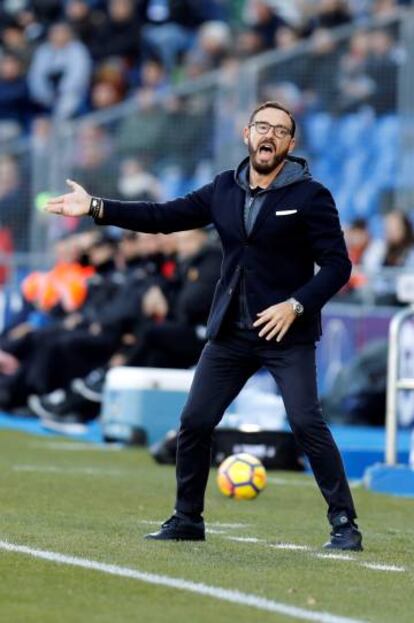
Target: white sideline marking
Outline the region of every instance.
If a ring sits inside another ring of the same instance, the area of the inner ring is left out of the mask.
[[[28,445],[35,448],[56,450],[73,451],[88,451],[92,450],[101,451],[107,451],[120,450],[125,448],[122,444],[110,444],[104,445],[88,443],[72,442],[49,442],[41,443],[36,442],[28,444]]]
[[[306,609],[264,598],[254,594],[193,582],[188,580],[145,572],[130,568],[63,554],[50,551],[31,548],[27,546],[15,544],[0,540],[0,549],[10,552],[23,554],[56,563],[89,569],[112,575],[133,579],[153,585],[165,586],[176,589],[188,591],[197,594],[211,597],[218,600],[251,607],[264,611],[281,614],[298,619],[323,623],[364,623],[363,621],[335,615],[327,612],[320,612]]]
[[[247,543],[266,543],[266,541],[265,540],[254,537],[242,537],[230,536],[225,538],[228,540]]]
[[[212,522],[207,525],[222,528],[228,528],[233,529],[249,527],[250,525],[251,524],[239,523],[228,523],[216,522]]]
[[[253,537],[231,536],[223,528],[227,527],[230,529],[249,527],[249,524],[245,524],[212,522],[206,524],[206,532],[210,534],[215,534],[229,541],[250,544],[248,543],[263,545],[272,549],[302,552],[306,552],[311,556],[319,559],[334,560],[339,560],[349,562],[353,562],[357,565],[373,570],[388,572],[407,572],[405,567],[372,562],[365,562],[360,560],[354,555],[344,553],[324,552],[320,552],[307,545],[291,543],[270,543],[264,539]],[[161,526],[162,520],[137,520],[137,524],[153,526]]]
[[[320,559],[342,560],[343,561],[353,562],[358,565],[372,570],[390,572],[405,572],[408,570],[405,567],[380,563],[365,562],[358,560],[358,558],[349,554],[341,553],[325,553],[319,552],[310,546],[290,543],[279,543],[277,544],[269,543],[265,540],[254,537],[244,537],[222,536],[227,540],[245,543],[256,543],[265,545],[270,548],[281,550],[300,551],[308,552],[310,556]]]
[[[360,563],[361,565],[362,566],[370,569],[383,571],[398,572],[405,572],[407,568],[403,567],[394,565],[387,565],[383,564],[371,563],[365,562],[367,563]]]
[[[332,553],[316,553],[314,554],[317,558],[324,559],[342,560],[349,561],[354,561],[359,562],[352,556],[348,554]]]
[[[269,547],[276,549],[284,550],[301,551],[311,551],[311,547],[306,545],[302,545],[287,543],[280,543],[278,544],[270,544]]]
[[[91,467],[81,467],[77,468],[71,467],[48,466],[34,465],[26,465],[15,465],[12,467],[13,471],[26,472],[54,473],[57,474],[68,474],[101,476],[124,476],[126,472],[119,470]]]

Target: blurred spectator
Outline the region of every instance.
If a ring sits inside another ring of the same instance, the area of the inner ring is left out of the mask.
[[[414,266],[414,235],[413,226],[407,214],[394,208],[384,216],[384,226],[385,230],[383,244],[377,257],[378,264],[385,266]]]
[[[23,251],[27,249],[30,219],[29,206],[26,193],[27,187],[22,184],[23,181],[19,169],[18,163],[13,157],[4,154],[0,156],[0,228],[6,228],[10,232],[15,250]]]
[[[19,135],[23,127],[25,127],[28,121],[30,113],[30,103],[29,94],[22,61],[15,55],[11,53],[6,53],[0,59],[0,141]]]
[[[91,54],[94,60],[101,60],[110,57],[120,57],[130,66],[135,63],[140,59],[141,51],[141,26],[136,13],[134,0],[109,0],[107,9],[109,15],[96,25],[94,36],[89,39],[89,46]]]
[[[117,136],[117,148],[122,156],[134,156],[137,154],[145,160],[150,168],[165,152],[164,147],[165,135],[166,113],[163,108],[154,102],[154,95],[152,91],[148,89],[142,89],[139,93],[137,110],[135,114],[131,114],[122,119]]]
[[[161,201],[161,188],[158,179],[153,175],[145,170],[141,162],[135,158],[129,158],[124,160],[120,164],[120,173],[118,177],[118,184],[117,193],[123,200],[134,201]]]
[[[400,60],[395,41],[391,33],[384,30],[376,30],[369,35],[369,52],[366,64],[366,71],[367,75],[372,82],[373,88],[369,102],[373,107],[377,114],[384,114],[396,110],[397,96],[398,65]]]
[[[373,15],[377,17],[385,18],[394,16],[398,10],[399,0],[372,0],[371,5],[371,10]]]
[[[219,21],[211,21],[203,24],[200,28],[197,35],[196,42],[194,46],[185,59],[185,64],[187,67],[187,75],[192,78],[207,71],[213,70],[218,68],[231,51],[232,43],[232,35],[230,27],[226,23]]]
[[[374,292],[377,304],[397,304],[395,293],[395,279],[394,275],[380,274],[381,267],[400,268],[414,267],[414,229],[409,217],[403,212],[397,209],[392,209],[384,217],[384,238],[373,242],[364,253],[361,263],[363,270],[367,272],[370,278],[370,286]]]
[[[275,8],[270,0],[248,0],[245,9],[245,21],[249,26],[252,32],[258,36],[261,42],[261,48],[264,50],[273,48],[276,34],[279,28],[286,25],[286,21],[280,16],[277,8]]]
[[[275,34],[274,39],[274,46],[279,50],[284,50],[284,51],[292,49],[298,44],[300,40],[300,36],[298,32],[293,27],[285,25],[278,28]]]
[[[140,66],[139,75],[139,88],[150,92],[153,94],[163,94],[167,89],[170,84],[165,68],[160,61],[154,58],[150,58],[143,61]]]
[[[61,0],[31,0],[27,3],[33,10],[36,16],[41,23],[51,24],[59,20],[61,16],[62,6]]]
[[[332,111],[335,107],[337,92],[336,74],[340,56],[340,52],[330,30],[325,28],[318,28],[312,34],[310,40],[311,46],[309,55],[307,57],[307,66],[305,71],[303,84],[305,91],[306,104],[307,108],[313,111]]]
[[[34,100],[57,119],[64,119],[69,118],[80,112],[85,104],[90,81],[91,67],[91,59],[87,48],[80,42],[74,39],[73,31],[68,23],[61,22],[51,26],[48,33],[48,40],[37,48],[29,72],[29,86],[31,94]]]
[[[370,233],[367,221],[361,218],[356,218],[349,226],[345,228],[345,240],[349,256],[353,266],[351,276],[349,281],[340,292],[340,297],[348,294],[363,287],[367,284],[368,278],[363,269],[364,257],[366,253],[374,253],[373,244],[376,246],[376,241],[373,243]]]
[[[242,60],[259,53],[264,50],[264,46],[262,38],[254,29],[245,28],[236,34],[234,48],[235,46],[235,52],[238,58]]]
[[[367,221],[362,218],[356,218],[345,230],[345,239],[349,257],[353,265],[361,265],[363,262],[363,257],[369,246],[371,239]]]
[[[145,24],[143,34],[149,53],[159,58],[169,72],[173,69],[182,55],[189,50],[194,41],[197,27],[202,23],[203,19],[199,4],[188,0],[137,0],[138,15]]]
[[[32,47],[25,35],[24,28],[20,26],[15,20],[9,20],[2,24],[1,31],[1,46],[4,51],[17,55],[23,61],[25,66],[29,64],[32,53]]]
[[[87,46],[93,58],[95,52],[94,48],[97,37],[106,24],[107,18],[104,11],[94,7],[92,3],[87,0],[67,0],[65,4],[65,18],[72,28],[77,38]]]
[[[81,185],[85,186],[92,195],[112,197],[116,195],[116,181],[114,173],[116,166],[113,157],[113,146],[110,134],[104,126],[93,125],[89,123],[78,128],[76,139],[76,144],[73,153],[74,163],[73,176]]]
[[[94,75],[90,98],[91,100],[91,106],[93,110],[99,110],[117,105],[123,100],[127,90],[127,79],[124,65],[121,58],[114,57],[103,62],[97,69]]]
[[[211,123],[212,116],[209,107],[210,103],[207,97],[190,98],[180,97],[169,97],[165,102],[166,115],[164,128],[163,159],[165,165],[171,165],[179,167],[183,176],[192,176],[201,160],[211,157],[212,140]],[[171,132],[169,128],[175,128],[176,132]]]
[[[100,80],[93,83],[90,97],[92,110],[96,111],[111,108],[121,102],[123,98],[122,92],[120,91],[112,81]]]
[[[318,28],[334,28],[351,22],[352,18],[346,0],[320,0],[316,5],[314,14],[310,21],[309,26],[311,29]]]
[[[340,58],[338,77],[338,95],[336,107],[338,112],[350,112],[356,110],[361,104],[365,104],[368,101],[375,89],[375,85],[366,72],[369,50],[369,34],[364,31],[357,31],[350,39],[347,52]]]

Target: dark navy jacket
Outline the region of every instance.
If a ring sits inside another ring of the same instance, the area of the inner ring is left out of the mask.
[[[324,186],[309,177],[268,191],[250,234],[246,234],[243,215],[246,191],[235,181],[235,171],[229,170],[218,174],[212,182],[184,197],[163,203],[104,200],[104,217],[95,222],[102,225],[112,225],[143,232],[166,233],[203,227],[213,222],[221,239],[224,253],[220,278],[216,287],[207,327],[207,338],[217,337],[242,273],[244,273],[248,308],[253,318],[265,308],[293,297],[303,304],[305,311],[291,326],[281,343],[290,344],[317,340],[321,334],[320,309],[349,279],[351,268],[338,215],[332,195]],[[320,270],[315,274],[315,263]]]

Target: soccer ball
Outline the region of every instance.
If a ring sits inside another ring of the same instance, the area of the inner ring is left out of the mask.
[[[228,456],[220,465],[217,474],[217,482],[220,492],[226,496],[234,498],[238,500],[250,500],[256,498],[259,493],[265,488],[267,479],[266,475],[266,471],[260,460],[251,454],[245,453]]]

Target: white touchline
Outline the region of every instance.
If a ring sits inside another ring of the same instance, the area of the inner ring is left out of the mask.
[[[266,541],[265,540],[254,537],[245,537],[229,536],[225,538],[228,540],[239,542],[248,543],[266,543]]]
[[[72,451],[111,451],[124,449],[125,445],[113,443],[109,444],[96,444],[84,442],[44,442],[46,443],[30,442],[28,446],[41,449],[58,450],[59,452],[63,450]]]
[[[21,464],[12,466],[13,471],[24,472],[32,472],[57,474],[72,475],[110,476],[125,476],[125,471],[110,468],[92,467],[64,467],[49,465],[31,465]]]
[[[405,572],[407,568],[403,567],[394,565],[390,565],[374,563],[364,562],[366,563],[360,563],[361,566],[365,567],[370,569],[383,571],[398,572]]]
[[[270,543],[264,539],[260,539],[255,537],[239,537],[223,535],[221,536],[227,540],[243,543],[251,543],[260,544],[273,549],[294,551],[301,552],[306,552],[311,556],[320,559],[335,560],[339,560],[348,562],[352,562],[358,565],[375,571],[394,572],[407,572],[406,568],[402,566],[390,565],[382,563],[360,561],[357,556],[362,554],[353,555],[339,552],[335,553],[331,552],[319,552],[310,546],[291,543]]]
[[[284,550],[301,551],[311,551],[311,550],[310,546],[287,543],[281,543],[277,544],[270,544],[269,547],[271,548]]]
[[[352,556],[347,554],[333,553],[314,553],[314,554],[317,558],[326,559],[342,560],[349,561],[359,562],[360,561],[356,561],[355,557]]]
[[[150,584],[168,587],[210,597],[222,601],[252,607],[262,611],[283,614],[290,617],[307,621],[315,621],[319,623],[365,623],[361,620],[339,616],[331,613],[309,610],[236,590],[227,589],[202,583],[198,583],[183,579],[140,571],[139,570],[63,554],[45,550],[41,550],[0,540],[0,550],[27,555],[59,564],[79,567],[117,576],[133,579]]]

